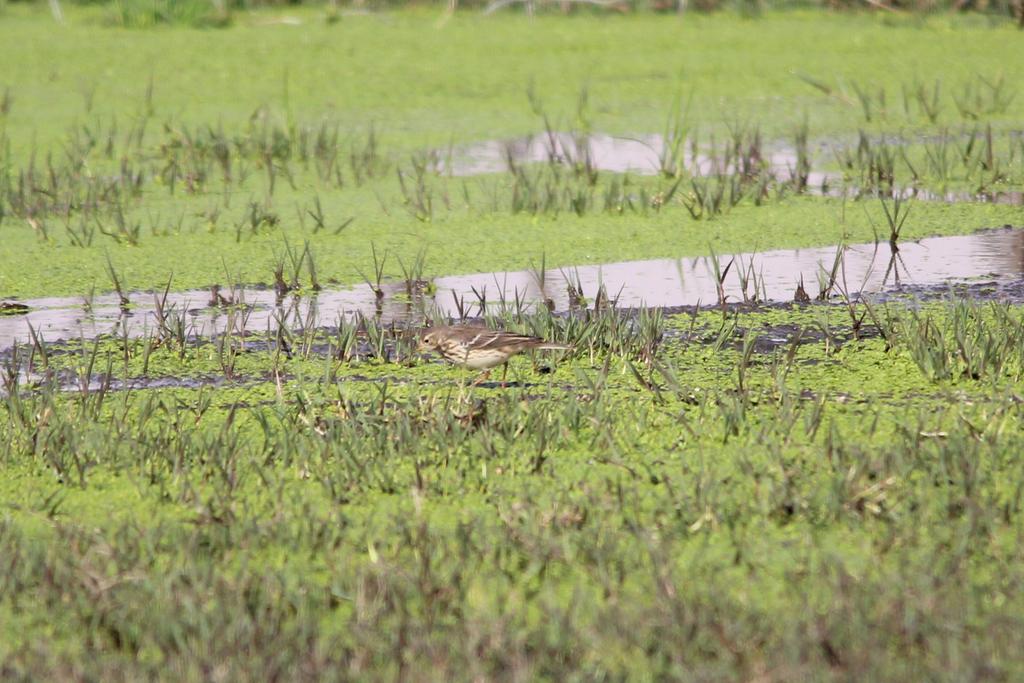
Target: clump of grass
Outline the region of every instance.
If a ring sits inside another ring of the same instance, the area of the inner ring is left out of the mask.
[[[932,312],[919,312],[912,309],[904,311],[888,308],[883,322],[886,338],[896,347],[905,348],[925,375],[934,380],[983,379],[995,382],[1006,381],[1017,382],[1024,372],[1024,321],[1009,307],[1003,304],[984,305],[964,300],[958,300],[947,305],[940,315]]]
[[[880,199],[886,219],[889,230],[889,244],[892,251],[894,252],[898,251],[898,241],[905,222],[909,214],[910,208],[910,204],[899,195],[895,195],[891,202],[883,197]]]

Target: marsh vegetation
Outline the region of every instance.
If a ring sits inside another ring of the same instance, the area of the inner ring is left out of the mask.
[[[1022,387],[1024,371],[1024,258],[1018,238],[1001,241],[1003,270],[917,286],[914,240],[1023,224],[1024,157],[1022,53],[1008,4],[983,15],[806,12],[604,16],[605,9],[483,15],[474,7],[438,17],[440,8],[329,14],[319,7],[260,10],[221,5],[227,25],[211,31],[124,19],[109,26],[110,8],[65,6],[59,43],[48,10],[0,2],[0,119],[0,315],[29,321],[18,341],[0,347],[0,678],[100,680],[569,680],[1018,679],[1024,669]],[[416,352],[422,326],[462,321],[539,336],[569,350],[512,358],[504,386]],[[710,293],[698,303],[649,308],[574,268],[618,260],[701,258]],[[764,260],[737,253],[830,246],[813,276],[764,275]],[[444,275],[525,272],[530,289],[471,281],[459,290]],[[854,243],[873,245],[881,284],[854,268]],[[51,334],[37,312],[54,310],[79,333]],[[360,306],[329,308],[331,297],[358,286]],[[957,50],[956,69],[936,66]]]

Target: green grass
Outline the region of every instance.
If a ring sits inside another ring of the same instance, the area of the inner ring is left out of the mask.
[[[913,359],[920,327],[883,327],[890,339],[800,344],[784,369],[788,348],[743,359],[742,338],[783,322],[812,334],[825,319],[838,340],[849,334],[845,311],[836,307],[740,314],[724,345],[715,345],[723,319],[718,312],[666,320],[669,329],[694,330],[690,344],[668,341],[658,353],[660,371],[631,355],[572,359],[545,379],[518,361],[513,371],[529,388],[465,390],[457,372],[434,365],[379,367],[395,379],[385,385],[358,380],[373,369],[342,369],[337,382],[318,382],[333,361],[256,355],[250,362],[281,371],[286,380],[223,390],[170,390],[96,395],[20,391],[6,400],[3,440],[5,520],[0,527],[0,602],[7,616],[1,653],[13,674],[72,669],[85,676],[201,678],[206,667],[219,666],[231,677],[264,677],[277,669],[299,679],[350,672],[375,680],[426,669],[443,678],[705,677],[842,678],[854,671],[880,678],[967,676],[981,669],[1011,678],[1019,672],[1020,482],[1020,408],[1012,390],[1024,371],[1020,346],[998,372],[934,379]],[[1022,311],[933,306],[921,314],[950,332],[974,326],[1019,342]],[[877,312],[902,317],[899,307]]]
[[[1003,30],[947,18],[894,22],[876,17],[783,12],[755,22],[731,17],[486,18],[467,13],[438,28],[428,12],[405,12],[353,17],[327,25],[315,11],[300,11],[303,27],[270,24],[274,13],[255,13],[228,30],[131,30],[103,27],[93,10],[74,10],[63,27],[28,7],[10,6],[0,29],[0,53],[9,105],[0,123],[0,193],[13,197],[0,210],[0,296],[25,297],[109,290],[108,254],[132,288],[199,287],[239,277],[244,282],[267,282],[283,246],[309,240],[324,279],[349,285],[370,269],[370,243],[406,261],[426,248],[430,273],[443,274],[524,268],[544,257],[557,266],[626,259],[815,245],[871,239],[882,215],[877,205],[797,198],[754,209],[750,200],[709,222],[690,221],[691,181],[635,179],[625,192],[670,195],[661,210],[609,212],[603,196],[619,179],[602,173],[595,184],[536,175],[537,198],[551,185],[559,193],[589,192],[589,207],[576,212],[561,194],[556,211],[513,210],[515,185],[509,174],[468,180],[429,177],[418,196],[411,168],[419,149],[544,130],[543,114],[554,129],[632,134],[665,130],[681,97],[685,102],[679,123],[703,145],[721,150],[731,125],[770,142],[792,141],[807,121],[813,168],[833,168],[840,146],[857,166],[843,171],[855,187],[885,189],[886,172],[900,185],[938,190],[997,191],[1021,188],[1024,145],[1011,131],[1021,112],[1019,61],[991,50]],[[905,237],[965,232],[1019,220],[1012,207],[920,205],[912,211]],[[328,146],[340,170],[326,176],[295,157],[322,131],[338,135]],[[907,155],[877,143],[867,157],[850,144],[856,129],[908,136]],[[210,149],[189,147],[218,140],[235,149],[231,180],[222,180]],[[933,88],[938,79],[940,104],[932,121],[914,95],[917,84]],[[807,73],[804,54],[817,54],[813,75],[834,91],[830,97],[796,76]],[[955,68],[935,74],[924,67],[955,47],[960,57]],[[367,144],[372,129],[375,172],[347,158]],[[69,214],[60,206],[83,206],[113,183],[116,198]],[[923,133],[957,136],[943,149],[912,142]],[[314,235],[308,211],[319,201],[327,228]],[[20,208],[13,198],[27,174],[38,179]],[[284,157],[273,147],[274,186],[265,173],[276,136],[288,142]],[[253,205],[271,221],[256,228],[245,220]],[[139,187],[125,190],[124,180],[137,172]],[[869,122],[856,90],[871,100]],[[990,125],[994,128],[992,152],[983,144]],[[333,229],[351,218],[353,223],[336,237]],[[399,168],[407,178],[404,192],[395,177]],[[51,196],[53,207],[30,208]],[[363,171],[381,176],[363,183]],[[185,178],[195,167],[198,185]]]
[[[459,14],[439,28],[435,12],[418,11],[349,16],[329,26],[315,10],[288,10],[304,22],[301,27],[275,24],[276,10],[246,15],[227,31],[170,29],[144,31],[104,28],[93,11],[70,11],[67,26],[54,26],[43,8],[9,5],[0,28],[0,62],[6,65],[0,86],[10,87],[14,102],[7,123],[19,154],[35,143],[47,149],[72,122],[86,119],[86,94],[90,96],[93,115],[125,120],[138,110],[150,81],[155,111],[195,125],[221,121],[230,128],[238,126],[259,106],[270,105],[307,123],[327,114],[350,126],[374,123],[407,147],[505,137],[539,130],[525,94],[531,83],[551,111],[569,119],[580,87],[589,87],[594,128],[621,135],[660,131],[674,98],[691,96],[697,122],[716,127],[724,120],[758,119],[772,136],[786,133],[807,112],[819,133],[844,133],[860,121],[860,106],[825,97],[793,74],[802,72],[847,90],[856,82],[872,92],[884,86],[895,103],[900,85],[940,78],[948,92],[982,75],[993,80],[1000,73],[1016,85],[1024,75],[1024,51],[1011,25],[991,27],[970,17],[940,16],[924,20],[876,15],[830,15],[819,12],[783,12],[754,21],[725,16],[524,17]],[[1000,119],[1011,122],[1020,119],[1024,98],[1018,97]]]
[[[743,206],[712,222],[696,222],[679,206],[653,217],[609,216],[526,217],[506,214],[477,216],[471,211],[426,224],[402,214],[383,215],[375,199],[367,196],[362,204],[337,200],[324,201],[325,212],[357,218],[340,235],[295,227],[264,230],[236,241],[235,230],[225,220],[218,231],[173,231],[177,215],[170,213],[171,234],[156,236],[143,234],[137,246],[121,245],[100,235],[90,248],[72,247],[54,228],[55,244],[40,241],[31,230],[7,226],[8,238],[0,243],[0,262],[13,264],[0,273],[0,291],[6,296],[72,295],[113,290],[107,267],[108,256],[128,289],[162,289],[172,276],[174,289],[202,288],[214,283],[272,283],[275,264],[284,256],[286,243],[300,251],[308,240],[321,283],[360,283],[363,273],[373,274],[372,243],[390,255],[385,268],[390,276],[400,276],[399,259],[409,265],[425,249],[427,275],[435,275],[527,269],[543,262],[552,267],[648,258],[690,256],[717,253],[862,242],[888,238],[888,227],[880,204],[876,201],[845,205],[839,200],[796,198],[766,207]],[[938,234],[955,234],[1019,222],[1020,209],[1014,206],[915,204],[902,233],[903,240]],[[294,208],[280,210],[284,216],[295,215]]]

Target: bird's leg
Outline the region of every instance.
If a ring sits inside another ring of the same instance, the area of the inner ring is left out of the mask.
[[[508,386],[506,380],[508,369],[508,364],[507,362],[503,364],[502,378],[501,381],[501,386],[504,388]]]
[[[473,382],[471,386],[476,386],[487,379],[490,376],[491,370],[487,369],[476,378]]]

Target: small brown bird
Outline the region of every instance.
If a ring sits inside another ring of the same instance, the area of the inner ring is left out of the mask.
[[[422,336],[418,347],[420,351],[435,351],[448,361],[457,365],[484,372],[475,382],[481,381],[489,375],[491,368],[506,363],[514,355],[527,349],[552,350],[568,350],[572,347],[563,344],[548,342],[541,338],[498,330],[493,330],[483,326],[457,325],[428,328]]]

